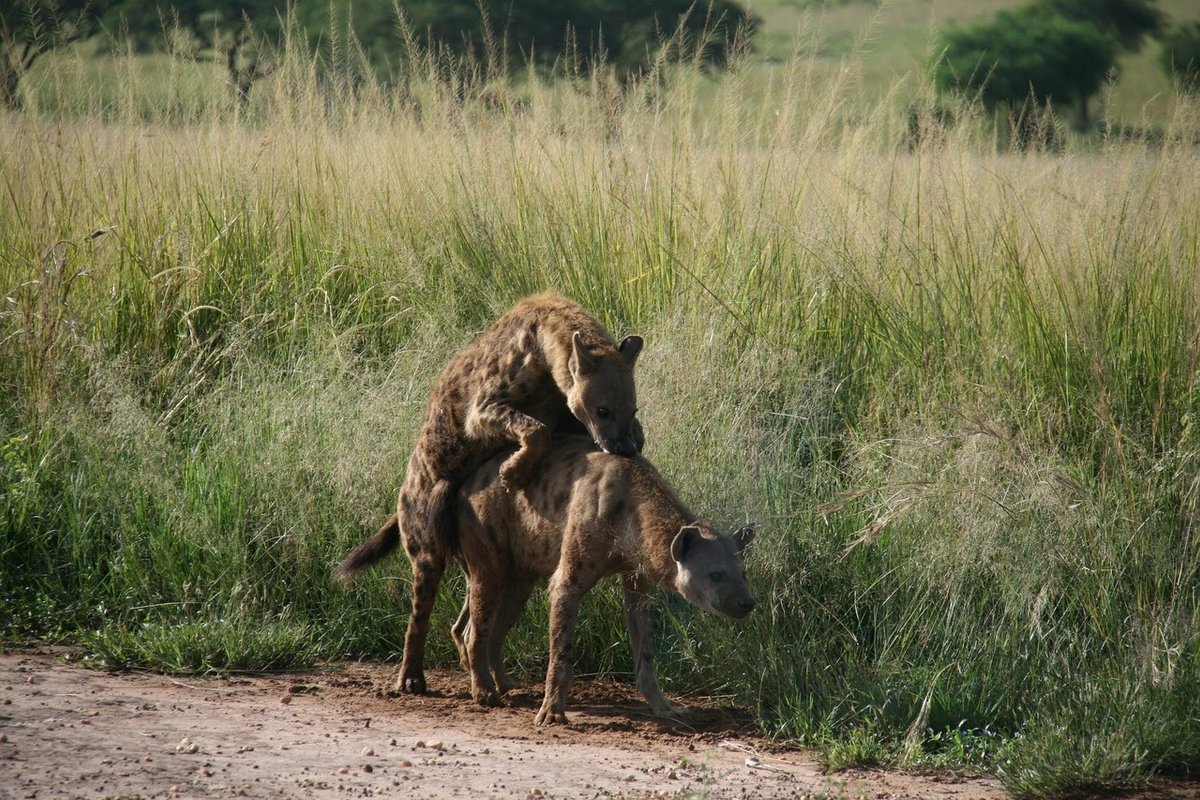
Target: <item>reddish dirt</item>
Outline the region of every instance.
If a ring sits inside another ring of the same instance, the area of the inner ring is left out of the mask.
[[[450,669],[429,674],[431,694],[421,697],[390,695],[395,667],[375,664],[341,664],[289,674],[177,679],[156,674],[103,672],[71,665],[46,652],[0,654],[0,798],[302,797],[625,798],[741,798],[856,797],[938,800],[1004,797],[997,783],[988,779],[881,772],[825,774],[812,755],[776,746],[753,733],[747,714],[708,697],[672,697],[690,710],[681,722],[651,719],[634,688],[608,681],[576,681],[568,708],[570,726],[542,729],[532,726],[541,686],[508,694],[504,708],[484,709],[471,703],[465,674]]]

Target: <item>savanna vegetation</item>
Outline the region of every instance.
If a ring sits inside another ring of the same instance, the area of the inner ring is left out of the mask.
[[[325,659],[398,657],[407,618],[406,565],[399,558],[347,592],[329,582],[330,567],[389,513],[430,386],[445,360],[520,296],[551,287],[577,298],[619,334],[645,335],[638,386],[649,455],[697,512],[728,528],[754,520],[760,533],[748,565],[761,605],[743,624],[729,624],[668,600],[655,641],[668,688],[724,692],[754,711],[763,730],[819,749],[830,764],[960,765],[995,772],[1014,795],[1047,796],[1135,786],[1200,766],[1200,146],[1200,105],[1184,91],[1157,100],[1154,138],[1120,137],[1118,123],[1067,136],[1060,152],[1010,150],[988,111],[964,98],[937,115],[930,76],[897,78],[891,93],[869,91],[855,49],[834,70],[806,39],[791,58],[766,68],[746,54],[721,75],[665,62],[623,82],[609,72],[496,71],[464,77],[411,50],[397,84],[316,65],[307,49],[283,50],[245,103],[209,87],[224,65],[129,52],[109,62],[102,82],[85,55],[65,57],[27,76],[23,109],[0,119],[0,636],[76,642],[94,664],[196,671],[281,668]],[[578,672],[630,673],[617,593],[595,592],[580,626]],[[508,650],[519,672],[536,681],[544,669],[545,608],[535,602]],[[446,582],[430,644],[443,663],[456,661],[448,636],[462,582]],[[924,120],[915,139],[908,109]]]

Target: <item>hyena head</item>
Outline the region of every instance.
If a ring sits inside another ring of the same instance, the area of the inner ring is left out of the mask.
[[[743,527],[730,536],[722,535],[704,526],[684,525],[671,543],[671,554],[677,567],[676,584],[678,592],[689,602],[699,608],[719,615],[743,619],[757,604],[747,588],[742,553],[754,538],[755,532],[751,526]]]
[[[629,336],[621,341],[615,352],[595,354],[589,351],[583,343],[579,332],[573,334],[572,352],[568,364],[573,384],[567,395],[567,404],[572,414],[585,426],[597,445],[606,452],[627,456],[638,454],[638,446],[632,433],[637,408],[633,369],[644,342],[640,336]]]

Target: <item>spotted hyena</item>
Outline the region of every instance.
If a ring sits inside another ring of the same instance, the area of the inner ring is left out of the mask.
[[[444,566],[454,550],[451,499],[462,481],[489,456],[508,445],[519,445],[498,466],[497,476],[506,490],[519,488],[530,478],[549,449],[554,429],[583,429],[603,451],[624,456],[637,455],[645,441],[635,415],[637,408],[633,369],[644,340],[630,335],[617,344],[604,326],[577,304],[557,294],[547,293],[524,299],[481,334],[446,366],[434,387],[398,498],[397,510],[373,536],[353,550],[335,570],[335,578],[345,581],[389,554],[402,539],[413,571],[412,608],[397,689],[421,694],[427,689],[422,666],[430,615]]]
[[[700,609],[728,617],[744,618],[756,605],[746,586],[742,554],[755,535],[750,526],[724,536],[690,512],[651,464],[642,457],[620,458],[600,451],[585,437],[564,437],[543,460],[541,476],[519,493],[505,491],[501,475],[507,455],[501,454],[485,463],[463,484],[456,503],[459,555],[469,580],[467,601],[453,632],[471,675],[473,697],[483,705],[497,705],[501,691],[510,686],[501,663],[501,645],[537,582],[549,577],[550,613],[550,656],[544,700],[534,722],[539,725],[566,722],[565,707],[571,677],[574,634],[580,602],[588,590],[604,576],[622,576],[625,612],[639,689],[657,715],[671,715],[677,711],[661,692],[653,670],[650,642],[651,591],[656,584],[675,592]]]

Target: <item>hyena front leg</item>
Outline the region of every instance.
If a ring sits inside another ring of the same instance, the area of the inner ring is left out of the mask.
[[[663,695],[655,674],[651,648],[651,632],[653,603],[649,585],[644,581],[632,576],[625,576],[623,580],[623,605],[635,668],[636,681],[639,689],[656,716],[676,716],[681,712]]]
[[[566,724],[565,706],[572,678],[575,630],[578,619],[579,606],[583,597],[600,576],[586,574],[564,561],[550,580],[549,593],[551,606],[549,635],[550,649],[544,700],[535,718],[535,725]]]
[[[502,464],[500,470],[501,480],[507,485],[517,487],[525,484],[551,447],[551,431],[544,423],[516,408],[504,397],[492,395],[479,398],[470,408],[466,422],[466,430],[471,437],[481,439],[498,438],[519,443],[519,449]]]

